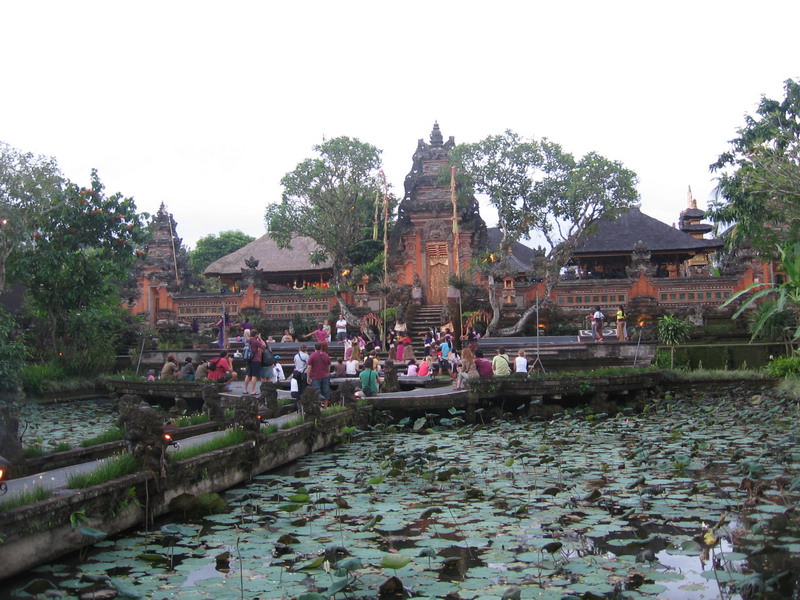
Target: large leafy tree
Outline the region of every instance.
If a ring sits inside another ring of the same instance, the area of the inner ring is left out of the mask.
[[[110,322],[119,323],[119,289],[135,257],[135,250],[146,240],[145,215],[137,213],[134,201],[119,194],[107,196],[97,173],[93,170],[89,189],[67,182],[59,192],[57,200],[38,222],[32,242],[18,252],[11,263],[11,276],[25,283],[29,311],[40,321],[37,349],[42,358],[66,357],[89,360],[91,353],[98,351],[97,339],[104,339],[111,344],[115,332]],[[113,358],[113,346],[100,349]],[[86,369],[98,366],[87,364]]]
[[[489,278],[489,297],[494,316],[488,327],[489,332],[500,335],[515,335],[521,332],[536,310],[535,304],[526,310],[515,325],[497,330],[500,311],[494,288],[494,274],[508,268],[503,260],[512,244],[521,239],[534,239],[543,243],[543,260],[539,272],[531,274],[546,281],[546,297],[557,282],[561,269],[568,263],[578,238],[602,216],[615,216],[637,202],[636,174],[619,163],[592,152],[577,160],[557,144],[548,140],[525,139],[510,130],[475,143],[456,146],[451,157],[467,177],[468,191],[486,194],[498,212],[498,223],[502,233],[501,247],[495,256],[499,261],[483,263]]]
[[[189,252],[189,262],[195,274],[200,275],[210,263],[237,250],[252,242],[255,238],[237,230],[230,230],[219,233],[219,235],[211,234],[199,239],[194,249]]]
[[[350,321],[354,321],[338,292],[345,276],[352,268],[351,260],[353,247],[364,240],[372,237],[376,197],[383,198],[380,174],[382,152],[374,146],[354,138],[344,136],[327,140],[313,147],[316,155],[301,162],[280,180],[284,189],[281,202],[267,206],[265,220],[269,234],[282,247],[290,247],[292,238],[298,235],[310,237],[317,243],[319,251],[310,257],[314,265],[330,259],[333,269],[332,283],[343,311]]]
[[[741,238],[748,238],[755,248],[770,255],[774,254],[776,248],[800,238],[800,85],[789,78],[785,83],[785,98],[778,100],[762,97],[754,115],[746,115],[744,126],[739,129],[737,137],[729,141],[730,147],[709,168],[718,174],[718,197],[711,205],[708,212],[710,218],[724,226],[732,226],[730,239],[734,242]]]
[[[54,210],[65,182],[54,159],[22,152],[0,141],[0,295],[5,290],[7,278],[7,266],[12,254],[30,246],[34,234],[39,228],[39,223],[50,211]]]

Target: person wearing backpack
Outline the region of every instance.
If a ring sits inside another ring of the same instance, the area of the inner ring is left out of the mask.
[[[262,380],[261,374],[262,366],[262,355],[266,345],[261,336],[260,332],[255,330],[251,330],[249,338],[244,350],[244,357],[247,361],[246,374],[244,381],[244,395],[260,393],[260,384]]]
[[[236,380],[238,374],[233,370],[230,362],[227,358],[228,354],[227,350],[222,350],[218,358],[210,360],[208,364],[208,379],[216,383],[225,383]]]
[[[272,381],[274,376],[274,367],[276,360],[274,355],[268,343],[265,343],[265,346],[262,351],[261,358],[261,370],[260,374],[262,381]]]

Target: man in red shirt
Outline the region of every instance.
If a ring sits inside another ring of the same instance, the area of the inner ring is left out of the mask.
[[[308,383],[318,390],[323,401],[323,407],[327,408],[330,398],[330,356],[324,351],[323,344],[319,342],[315,344],[315,351],[309,356],[307,369],[306,370]]]
[[[475,351],[475,363],[478,373],[479,377],[493,377],[493,373],[492,362],[484,357],[482,350],[479,349]]]
[[[238,374],[233,370],[231,364],[227,358],[228,352],[223,350],[218,358],[210,360],[209,363],[207,378],[217,383],[224,383],[236,380]]]

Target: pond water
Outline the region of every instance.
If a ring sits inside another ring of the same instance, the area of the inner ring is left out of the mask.
[[[20,433],[23,438],[23,446],[40,446],[47,451],[54,451],[60,444],[72,447],[80,445],[82,441],[105,431],[115,425],[118,414],[114,408],[115,404],[112,400],[105,398],[69,402],[49,403],[18,403],[18,419],[20,423]]]
[[[611,417],[581,411],[540,422],[505,422],[439,430],[435,420],[413,432],[376,431],[358,436],[331,451],[316,454],[224,494],[231,510],[192,523],[166,522],[153,532],[132,532],[118,539],[101,541],[79,561],[47,565],[16,581],[0,597],[24,597],[22,590],[49,589],[51,596],[73,597],[119,593],[131,597],[164,599],[283,598],[375,598],[383,585],[382,598],[404,597],[461,599],[550,598],[708,598],[739,599],[796,597],[800,570],[800,519],[795,508],[800,497],[797,402],[783,396],[730,389],[654,401],[646,413]]]

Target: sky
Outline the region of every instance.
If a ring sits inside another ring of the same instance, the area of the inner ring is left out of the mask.
[[[637,172],[642,211],[671,225],[686,206],[689,186],[700,208],[705,209],[716,185],[708,167],[724,151],[762,96],[783,99],[785,79],[800,79],[800,51],[797,44],[798,0],[548,1],[405,0],[401,2],[332,1],[178,0],[96,1],[0,0],[0,140],[24,151],[55,158],[68,179],[86,186],[95,167],[107,191],[134,198],[138,209],[154,214],[162,203],[175,218],[178,234],[190,248],[203,236],[237,229],[257,238],[265,233],[265,206],[281,199],[281,178],[314,153],[313,146],[336,136],[351,136],[381,148],[385,173],[394,193],[401,196],[418,138],[428,140],[434,122],[458,143],[474,142],[507,130],[538,139],[546,137],[578,157],[592,150]],[[497,219],[482,201],[482,214],[490,226]]]

